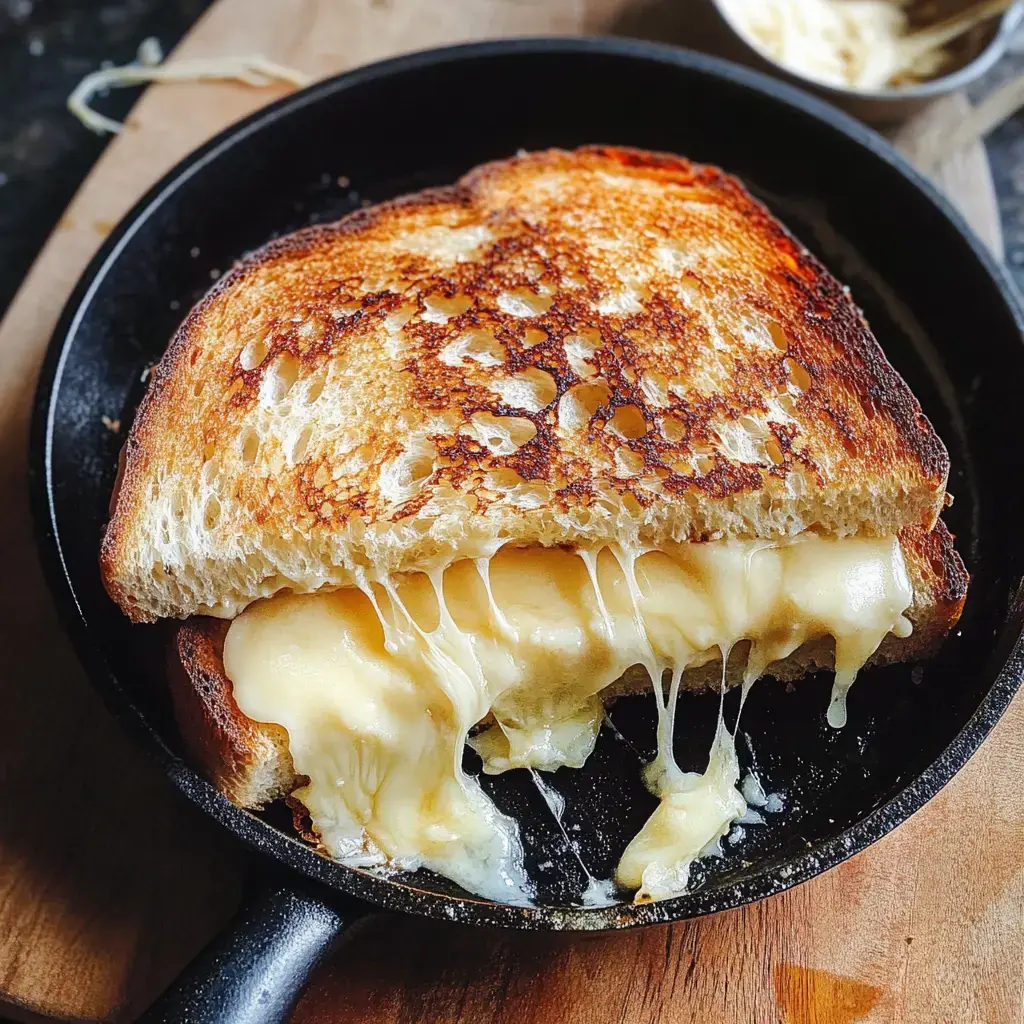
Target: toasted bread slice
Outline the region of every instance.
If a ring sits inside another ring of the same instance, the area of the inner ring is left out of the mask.
[[[188,750],[209,778],[237,805],[253,808],[287,795],[304,782],[296,773],[289,752],[287,731],[277,724],[253,722],[237,708],[221,655],[228,622],[197,616],[180,625],[171,659],[171,688],[177,719]],[[908,614],[915,628],[909,638],[901,639],[889,634],[869,662],[868,666],[927,658],[960,617],[967,589],[967,573],[941,520],[931,533],[919,527],[906,528],[899,537],[915,597]],[[795,680],[816,669],[832,669],[835,647],[829,638],[805,644],[791,656],[768,667],[767,674],[785,680]],[[721,660],[685,672],[682,687],[692,691],[720,685]],[[639,666],[603,692],[607,700],[633,692],[647,692],[651,682]],[[741,680],[748,647],[739,643],[727,664],[727,683],[734,686]]]
[[[454,186],[406,197],[273,242],[234,268],[187,317],[158,367],[130,434],[101,559],[106,587],[132,619],[236,614],[250,602],[286,588],[298,593],[351,584],[360,564],[394,572],[502,543],[594,545],[793,535],[812,527],[836,535],[933,528],[944,499],[949,457],[909,389],[887,361],[847,291],[733,177],[678,157],[623,149],[590,147],[525,155],[477,168]]]

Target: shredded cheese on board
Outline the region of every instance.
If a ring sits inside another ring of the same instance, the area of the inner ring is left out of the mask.
[[[89,105],[93,97],[107,89],[133,86],[151,82],[190,82],[214,80],[233,80],[255,88],[267,87],[277,80],[301,88],[311,83],[310,77],[299,71],[276,63],[261,55],[228,56],[174,61],[165,65],[158,41],[150,36],[139,47],[136,62],[123,66],[102,68],[85,76],[67,99],[68,110],[88,128],[97,133],[121,133],[123,124],[96,111]]]

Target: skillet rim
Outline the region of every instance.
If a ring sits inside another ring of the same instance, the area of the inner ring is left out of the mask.
[[[594,908],[520,907],[421,890],[407,883],[361,873],[320,856],[309,847],[230,802],[170,749],[110,668],[87,622],[61,549],[51,483],[55,388],[59,389],[66,357],[90,302],[140,226],[182,186],[223,153],[252,134],[307,106],[355,87],[438,65],[490,57],[560,53],[602,55],[677,67],[755,92],[762,102],[792,107],[859,145],[908,180],[954,228],[994,285],[1019,332],[1024,337],[1024,312],[1007,269],[995,260],[949,201],[878,134],[823,101],[764,74],[676,46],[628,39],[588,37],[520,37],[454,45],[398,56],[348,71],[275,101],[225,129],[181,160],[136,202],[92,258],[65,305],[46,351],[33,402],[29,455],[30,501],[40,558],[63,625],[92,684],[113,716],[156,760],[178,791],[249,846],[338,893],[363,899],[384,909],[490,926],[560,930],[608,930],[687,919],[744,905],[783,891],[834,866],[883,837],[932,798],[970,758],[1004,712],[1024,679],[1024,603],[1019,589],[1006,620],[1018,635],[980,705],[943,753],[891,799],[830,840],[756,878],[655,903]]]

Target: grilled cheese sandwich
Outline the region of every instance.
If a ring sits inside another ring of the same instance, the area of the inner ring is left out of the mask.
[[[172,689],[186,741],[224,791],[246,807],[287,795],[310,816],[312,835],[326,853],[355,866],[427,867],[492,900],[532,899],[516,823],[499,812],[461,762],[467,740],[489,773],[581,766],[593,748],[608,698],[653,686],[659,712],[658,753],[644,775],[660,806],[621,857],[616,880],[640,899],[660,899],[686,889],[691,863],[745,811],[731,732],[721,720],[704,773],[682,773],[672,751],[679,691],[836,669],[829,722],[843,724],[846,693],[864,663],[925,655],[958,618],[967,578],[939,519],[949,459],[907,387],[887,363],[847,293],[730,177],[675,157],[595,148],[524,156],[476,170],[453,189],[412,197],[273,243],[227,276],[187,319],[160,367],[132,430],[102,557],[107,588],[132,618],[185,617]]]

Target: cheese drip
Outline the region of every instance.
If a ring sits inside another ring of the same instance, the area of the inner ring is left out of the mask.
[[[515,822],[498,811],[460,762],[470,730],[490,715],[493,723],[470,740],[490,774],[518,767],[551,771],[563,765],[581,766],[593,748],[604,715],[600,692],[638,664],[650,674],[659,706],[658,752],[645,777],[662,803],[623,856],[616,878],[646,900],[683,892],[693,860],[745,811],[731,735],[720,723],[705,774],[680,772],[672,751],[676,699],[683,670],[715,660],[742,638],[750,641],[747,682],[812,638],[835,637],[837,685],[830,721],[840,722],[844,696],[857,671],[889,631],[909,633],[910,585],[896,538],[827,539],[808,534],[779,543],[728,541],[677,545],[658,551],[503,548],[487,559],[462,559],[428,573],[358,578],[358,586],[325,593],[280,596],[254,604],[232,622],[225,641],[224,664],[239,708],[251,719],[285,727],[296,771],[310,778],[294,795],[306,806],[327,853],[354,866],[427,867],[480,895],[506,902],[524,902],[532,896]]]

